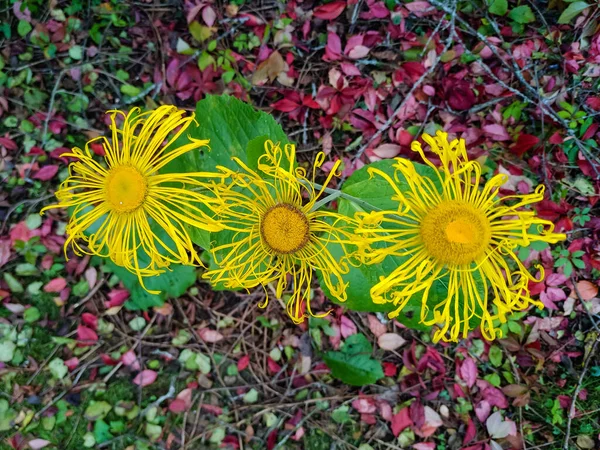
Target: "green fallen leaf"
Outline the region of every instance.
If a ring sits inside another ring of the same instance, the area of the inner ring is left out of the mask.
[[[506,14],[508,9],[508,4],[507,0],[491,0],[489,3],[489,7],[488,9],[491,14],[499,15],[502,16]]]
[[[530,23],[535,21],[535,17],[529,5],[523,5],[512,9],[507,16],[515,22],[521,24],[525,24]]]
[[[558,24],[566,24],[570,23],[572,19],[573,19],[586,9],[591,6],[587,3],[583,1],[575,1],[577,2],[570,3],[568,7],[563,11],[558,20]]]
[[[383,369],[380,361],[371,358],[372,348],[371,344],[364,335],[359,333],[352,335],[346,339],[342,346],[341,351],[329,351],[324,356],[324,360],[326,364],[330,369],[333,376],[348,384],[355,386],[363,386],[369,384],[373,384],[384,376]]]

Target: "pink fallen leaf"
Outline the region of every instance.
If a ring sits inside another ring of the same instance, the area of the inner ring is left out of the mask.
[[[48,293],[58,293],[64,289],[66,287],[67,283],[65,279],[61,277],[53,279],[44,286],[43,290]]]
[[[140,370],[140,364],[134,351],[132,350],[128,350],[128,351],[124,353],[121,357],[121,359],[122,363],[131,369],[131,370],[136,371]]]
[[[43,439],[34,439],[28,442],[29,447],[33,450],[36,450],[44,448],[49,445],[52,444],[50,441]]]
[[[387,331],[387,329],[386,325],[382,324],[377,317],[373,314],[369,314],[367,317],[370,331],[377,337],[381,336],[383,334]]]
[[[362,45],[357,45],[348,52],[348,57],[352,59],[358,59],[366,57],[370,51],[370,48],[367,47]]]
[[[420,430],[415,430],[418,435],[425,438],[430,436],[434,434],[438,427],[440,427],[443,423],[441,418],[439,414],[429,406],[425,406],[424,409],[425,422],[424,423]]]
[[[224,337],[222,334],[215,330],[212,330],[207,328],[203,328],[197,331],[201,339],[206,342],[211,343],[215,343],[221,341]]]
[[[157,377],[157,372],[153,370],[148,370],[148,369],[141,372],[134,378],[133,383],[139,386],[143,387],[153,384]]]
[[[64,361],[65,366],[70,370],[68,371],[73,371],[78,365],[79,364],[79,360],[77,357],[73,357],[69,359]]]
[[[389,350],[390,351],[395,350],[405,344],[406,340],[399,335],[395,333],[385,333],[378,337],[378,343],[379,347],[385,350]]]
[[[412,448],[415,450],[434,450],[436,444],[432,442],[429,442],[425,443],[419,443],[413,444]]]
[[[214,24],[217,16],[214,10],[211,6],[206,6],[202,11],[202,17],[204,21],[208,27],[212,27]]]
[[[315,8],[312,14],[319,19],[330,20],[337,18],[343,11],[346,7],[346,1],[333,1],[333,2],[322,5]]]
[[[476,415],[480,422],[484,422],[488,418],[491,411],[491,406],[487,401],[483,400],[476,405],[475,410]]]
[[[383,159],[394,158],[400,153],[401,149],[400,145],[395,144],[391,144],[387,143],[388,144],[383,144],[372,150],[374,154]]]
[[[489,416],[486,422],[486,427],[489,434],[491,438],[497,439],[501,439],[506,437],[510,435],[515,437],[517,433],[516,428],[516,424],[512,421],[508,419],[504,420],[501,413],[502,412],[498,411]]]
[[[475,363],[472,358],[466,357],[462,364],[461,363],[459,374],[461,379],[466,383],[469,388],[473,387],[477,379],[478,372]]]
[[[598,295],[598,286],[592,282],[585,280],[577,282],[576,287],[577,285],[577,290],[579,294],[583,300],[588,301],[594,298]]]
[[[21,314],[24,312],[25,308],[24,306],[20,304],[6,303],[2,305],[12,313],[15,314]]]
[[[341,317],[340,324],[341,334],[343,338],[347,338],[348,336],[353,335],[357,333],[357,328],[355,324],[347,317],[345,315]]]
[[[487,135],[493,139],[500,141],[507,141],[512,140],[506,129],[503,125],[497,124],[489,124],[483,126],[482,129],[485,133]]]
[[[352,407],[360,413],[363,414],[371,414],[375,413],[377,409],[374,401],[370,398],[358,398],[352,402]]]
[[[106,308],[111,308],[123,305],[129,296],[129,292],[124,289],[114,289],[108,293],[109,300],[105,304]]]
[[[35,179],[41,180],[43,181],[47,181],[51,179],[57,174],[59,167],[56,165],[46,165],[36,172],[36,174],[32,177]]]

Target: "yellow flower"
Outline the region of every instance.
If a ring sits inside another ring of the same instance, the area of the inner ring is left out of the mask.
[[[199,205],[214,201],[185,187],[203,185],[194,177],[201,174],[159,174],[157,170],[184,153],[207,146],[208,140],[190,139],[189,143],[176,148],[172,145],[194,119],[193,115],[184,118],[186,112],[173,106],[162,106],[155,110],[142,113],[136,107],[126,114],[120,111],[111,111],[112,142],[103,136],[87,142],[84,150],[76,148],[62,155],[78,159],[69,166],[69,174],[56,193],[59,203],[45,208],[73,208],[66,230],[68,235],[65,245],[65,252],[70,244],[76,254],[91,254],[109,258],[116,264],[136,274],[144,288],[143,277],[161,274],[171,263],[190,264],[201,263],[186,229],[186,225],[210,231],[220,231],[219,223],[199,209]],[[105,154],[103,165],[95,161],[89,147],[94,141],[102,141]],[[124,118],[121,129],[116,122],[117,115]],[[87,249],[80,245],[78,240],[84,241]]]
[[[375,168],[368,169],[371,176],[380,176],[388,182],[395,192],[394,200],[398,201],[398,210],[361,213],[357,216],[361,224],[356,231],[372,241],[385,244],[361,253],[368,262],[378,263],[388,255],[404,256],[406,261],[372,287],[371,293],[374,303],[392,302],[397,308],[389,316],[397,317],[412,296],[421,297],[421,322],[429,326],[439,325],[433,340],[457,341],[461,334],[464,339],[470,330],[470,320],[479,319],[482,335],[491,341],[500,333],[493,323],[496,319],[505,323],[507,313],[526,309],[531,304],[543,308],[542,304],[529,296],[528,281],[537,281],[524,266],[515,253],[516,246],[527,246],[533,241],[555,243],[566,238],[564,234],[553,233],[554,226],[551,222],[537,218],[534,212],[522,208],[543,199],[544,186],[538,186],[532,194],[498,197],[498,190],[506,181],[506,176],[501,174],[494,176],[480,188],[481,168],[477,162],[468,160],[464,139],[449,141],[446,133],[438,132],[436,136],[423,135],[423,139],[442,162],[439,170],[425,155],[419,142],[413,142],[412,147],[435,172],[434,180],[419,174],[411,161],[396,158],[394,178]],[[447,284],[447,295],[432,305],[429,292],[437,279]],[[399,189],[399,183],[406,183],[407,189]],[[542,279],[543,268],[539,267]],[[491,288],[491,302],[488,292]]]
[[[212,253],[216,267],[203,275],[214,284],[222,283],[226,288],[235,289],[241,288],[246,289],[261,285],[265,288],[266,300],[260,307],[266,307],[268,300],[267,286],[271,283],[276,283],[275,294],[280,299],[288,286],[288,274],[293,282],[293,292],[287,304],[287,312],[296,323],[301,323],[306,316],[302,306],[305,299],[308,313],[315,316],[310,307],[310,290],[313,278],[313,268],[322,271],[323,280],[331,294],[341,301],[346,301],[346,284],[342,279],[342,274],[348,271],[347,261],[334,258],[326,247],[329,242],[337,243],[346,248],[353,236],[346,225],[353,220],[335,213],[321,210],[317,201],[326,190],[323,186],[318,192],[307,178],[305,170],[295,166],[296,157],[294,144],[286,144],[282,150],[279,144],[265,141],[265,152],[258,160],[258,166],[256,171],[238,159],[233,159],[241,170],[233,171],[223,167],[219,167],[223,174],[229,176],[230,182],[217,184],[213,188],[215,195],[223,201],[224,207],[215,210],[218,220],[230,232],[227,238],[215,244]],[[318,153],[312,175],[313,181],[316,169],[324,162],[324,154]],[[339,160],[331,170],[324,185],[328,184],[340,165]]]

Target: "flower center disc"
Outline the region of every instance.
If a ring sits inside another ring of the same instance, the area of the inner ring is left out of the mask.
[[[439,204],[426,215],[421,224],[420,234],[423,242],[429,254],[444,264],[462,265],[471,263],[483,254],[491,239],[491,230],[489,221],[483,213],[469,204],[456,201],[444,201]]]
[[[129,212],[138,208],[144,201],[147,191],[147,183],[144,176],[136,169],[130,166],[118,166],[111,169],[107,178],[106,185],[106,191],[107,199],[114,211],[121,212]]]
[[[277,204],[269,209],[262,218],[260,225],[260,232],[264,242],[274,251],[278,253],[285,254],[296,252],[307,244],[309,237],[309,223],[305,214],[295,207],[288,204]]]

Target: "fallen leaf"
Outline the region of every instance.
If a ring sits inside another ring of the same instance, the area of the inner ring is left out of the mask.
[[[201,339],[206,342],[211,343],[215,343],[220,341],[223,340],[224,336],[220,333],[218,331],[206,328],[203,328],[197,331]]]
[[[489,434],[491,438],[497,439],[501,439],[506,437],[510,435],[515,436],[517,432],[515,423],[508,419],[504,420],[501,413],[502,412],[498,411],[489,416],[486,422],[486,427]]]
[[[146,369],[141,372],[134,378],[133,383],[139,386],[143,387],[153,384],[157,377],[157,372],[153,370]]]
[[[472,358],[466,357],[462,363],[460,367],[460,372],[459,370],[460,378],[466,383],[469,388],[472,388],[475,383],[477,379],[478,372],[475,363]]]
[[[344,10],[346,6],[346,1],[333,1],[333,2],[323,5],[316,7],[313,12],[313,15],[319,19],[330,20],[334,19],[341,15]]]
[[[267,59],[259,64],[251,79],[252,85],[262,85],[268,80],[272,82],[284,71],[287,70],[287,65],[280,53],[278,51],[274,51]]]
[[[406,340],[399,335],[395,333],[385,333],[378,337],[378,343],[379,347],[385,350],[395,350],[405,344]]]
[[[49,282],[44,286],[43,290],[48,293],[58,293],[64,289],[66,287],[67,283],[65,279],[60,277],[54,279]]]
[[[52,444],[50,441],[42,439],[34,439],[28,442],[29,447],[33,450],[41,449],[44,448],[49,445]]]

